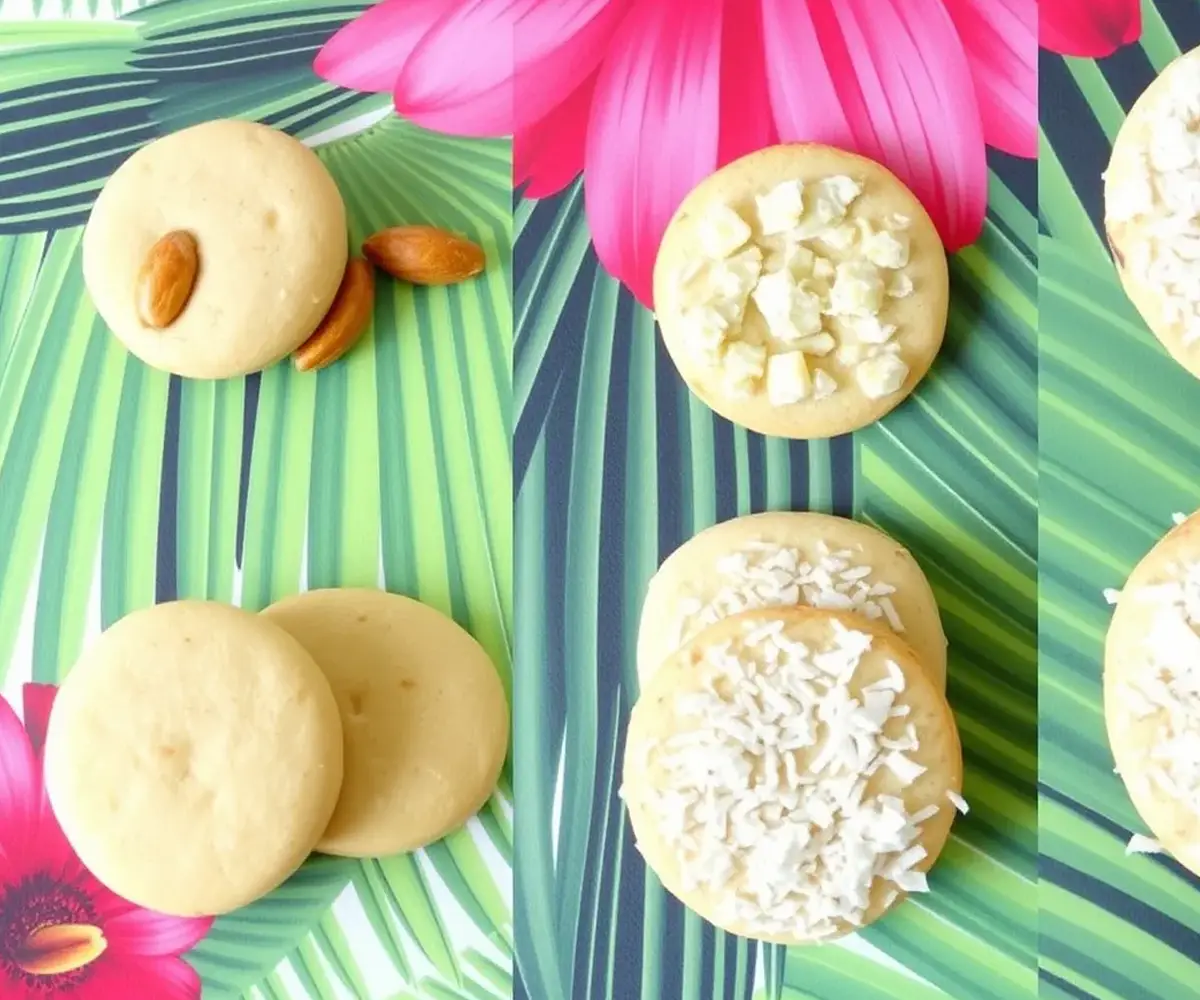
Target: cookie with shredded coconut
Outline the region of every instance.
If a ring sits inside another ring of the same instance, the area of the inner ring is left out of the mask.
[[[801,605],[856,612],[891,628],[911,645],[927,673],[943,691],[945,686],[947,645],[934,595],[920,566],[906,549],[874,527],[849,519],[818,513],[774,512],[734,518],[702,531],[671,554],[650,581],[639,627],[637,654],[639,676],[644,684],[668,655],[703,629],[731,614],[760,607]]]
[[[1200,514],[1193,514],[1166,534],[1137,565],[1122,588],[1106,638],[1104,674],[1105,721],[1117,768],[1135,807],[1163,849],[1192,871],[1200,875]]]
[[[727,617],[697,635],[659,668],[644,690],[629,720],[623,792],[639,850],[667,889],[704,918],[732,933],[785,944],[815,943],[835,938],[872,923],[909,893],[927,891],[926,875],[947,839],[956,811],[947,794],[961,789],[962,757],[955,723],[947,703],[906,644],[886,628],[854,613],[795,607],[753,610]]]
[[[1200,378],[1200,239],[1200,50],[1196,48],[1172,61],[1137,100],[1118,133],[1105,177],[1105,223],[1109,243],[1124,289],[1148,326],[1175,359]]]

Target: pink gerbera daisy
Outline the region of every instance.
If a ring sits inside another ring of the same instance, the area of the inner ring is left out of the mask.
[[[1036,155],[1037,0],[385,0],[337,33],[316,58],[317,73],[346,87],[392,93],[397,111],[418,124],[459,135],[514,136],[515,181],[533,198],[554,194],[583,172],[589,226],[600,261],[649,306],[653,261],[666,224],[686,193],[705,176],[738,156],[781,141],[819,141],[863,153],[888,165],[918,193],[952,251],[974,240],[982,227],[987,197],[986,144],[1025,158]]]
[[[0,698],[0,998],[13,1000],[198,1000],[202,986],[196,971],[179,956],[202,939],[212,924],[211,919],[176,919],[135,906],[106,889],[85,869],[68,844],[53,815],[43,786],[41,752],[56,688],[46,685],[24,686],[24,727],[8,703]]]

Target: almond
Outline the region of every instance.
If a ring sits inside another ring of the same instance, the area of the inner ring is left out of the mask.
[[[365,241],[361,250],[378,267],[398,279],[419,285],[444,285],[457,283],[477,275],[483,271],[486,261],[482,248],[466,238],[433,226],[414,225],[387,228],[375,233]]]
[[[294,353],[294,366],[299,371],[311,371],[325,367],[342,357],[358,340],[365,330],[372,316],[374,300],[374,275],[370,262],[360,257],[353,257],[348,262],[340,286],[328,311],[315,331]]]
[[[31,976],[57,976],[83,968],[106,951],[108,944],[99,927],[83,924],[51,925],[40,928],[18,943],[14,958],[16,966]]]
[[[137,279],[136,300],[139,315],[145,324],[160,331],[171,325],[183,311],[193,291],[199,267],[199,255],[196,238],[188,231],[178,230],[167,233],[152,246],[143,263]]]

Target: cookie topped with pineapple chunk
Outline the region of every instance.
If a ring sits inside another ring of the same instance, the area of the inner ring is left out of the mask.
[[[948,274],[944,248],[931,220],[913,193],[883,166],[860,156],[818,144],[788,144],[764,149],[737,160],[707,178],[688,195],[668,227],[657,257],[654,279],[655,310],[668,351],[691,390],[719,414],[756,432],[799,439],[826,438],[867,426],[898,405],[926,374],[942,343],[947,318]]]

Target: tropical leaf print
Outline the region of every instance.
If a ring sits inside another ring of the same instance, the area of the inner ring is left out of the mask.
[[[1120,588],[1131,568],[1171,525],[1171,515],[1200,508],[1200,465],[1194,445],[1200,402],[1195,380],[1169,358],[1124,296],[1103,242],[1101,180],[1112,142],[1130,105],[1174,56],[1200,43],[1200,9],[1189,3],[1144,4],[1142,41],[1099,61],[1043,56],[1043,137],[1040,181],[1043,229],[1040,240],[1041,375],[1039,412],[1041,444],[1040,589],[1041,955],[1042,995],[1054,998],[1196,997],[1200,963],[1200,882],[1166,856],[1126,856],[1124,849],[1132,833],[1146,833],[1113,766],[1104,725],[1101,679],[1104,636],[1110,616],[1101,589]]]
[[[753,435],[717,418],[686,391],[657,338],[652,317],[600,269],[590,245],[578,183],[559,197],[516,206],[516,295],[517,672],[515,735],[519,996],[539,1000],[658,998],[933,998],[1004,1000],[1035,996],[1036,732],[1036,282],[1031,168],[1006,160],[993,172],[989,221],[982,241],[954,259],[949,341],[933,373],[911,401],[874,429],[826,442],[792,442]],[[962,819],[931,880],[933,891],[842,946],[811,950],[764,948],[714,930],[667,896],[636,854],[618,793],[626,716],[637,694],[634,641],[645,584],[664,556],[700,529],[738,514],[765,509],[824,509],[876,523],[912,548],[936,589],[951,643],[949,690],[963,736],[970,815]]]
[[[9,699],[23,681],[64,677],[85,639],[134,608],[177,597],[210,597],[257,608],[306,586],[375,585],[417,597],[452,615],[482,641],[508,684],[513,628],[511,465],[511,152],[506,141],[451,139],[411,127],[390,115],[387,97],[349,94],[318,81],[309,68],[318,46],[362,5],[165,0],[122,21],[0,23],[0,431],[0,677]],[[491,266],[479,280],[454,288],[421,289],[380,281],[372,332],[343,362],[313,377],[281,365],[245,379],[193,383],[154,372],[130,357],[107,332],[89,304],[80,273],[81,224],[106,174],[138,145],[174,129],[219,115],[257,118],[315,142],[346,197],[353,243],[382,225],[427,221],[464,232],[484,246]],[[190,958],[203,977],[206,998],[493,998],[512,994],[512,790],[507,776],[494,800],[467,829],[416,855],[362,862],[316,858],[274,895],[218,922]]]
[[[116,166],[144,142],[196,122],[217,118],[253,118],[310,140],[366,115],[382,116],[390,105],[386,96],[349,93],[317,79],[310,66],[322,42],[362,7],[324,0],[308,3],[282,3],[277,0],[246,0],[233,6],[221,0],[163,0],[113,24],[59,19],[0,24],[0,52],[5,64],[0,80],[0,230],[37,230],[81,224],[100,187]]]

